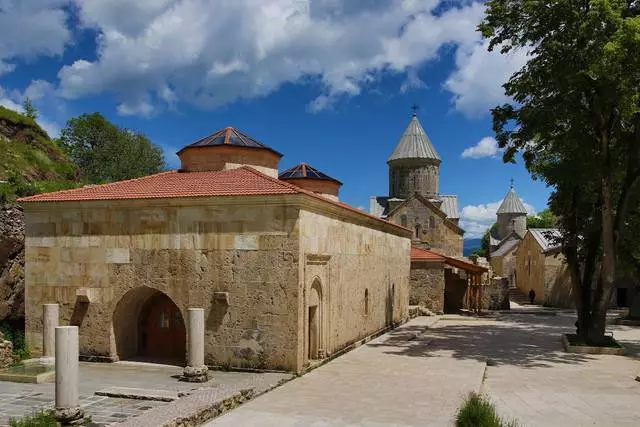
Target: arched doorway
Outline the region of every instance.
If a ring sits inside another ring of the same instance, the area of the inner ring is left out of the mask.
[[[315,279],[309,293],[308,308],[307,342],[308,356],[309,360],[319,359],[322,347],[322,321],[323,317],[322,300],[322,288],[319,280]]]
[[[127,292],[118,303],[113,314],[113,328],[116,353],[118,360],[131,359],[155,362],[183,364],[185,360],[186,350],[186,330],[184,320],[180,310],[170,297],[155,289],[147,287],[140,287]]]

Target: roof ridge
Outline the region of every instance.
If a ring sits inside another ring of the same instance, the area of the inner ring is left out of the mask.
[[[299,193],[305,194],[314,198],[328,203],[360,214],[367,217],[393,226],[402,230],[411,231],[410,229],[367,213],[364,211],[356,208],[346,203],[338,201],[334,201],[310,191],[287,182],[267,175],[249,166],[245,165],[240,167],[240,169],[245,169],[253,173],[258,176],[263,177],[273,182],[278,182],[278,183],[296,191]]]
[[[125,180],[117,181],[101,184],[87,184],[83,186],[65,190],[61,190],[52,192],[45,193],[41,193],[17,199],[18,202],[25,201],[29,201],[40,196],[44,194],[52,195],[57,194],[63,194],[70,193],[85,189],[94,188],[103,188],[124,183],[138,181],[150,178],[168,174],[173,173],[178,173],[178,170],[169,170],[150,175],[146,175],[142,177],[133,178]]]

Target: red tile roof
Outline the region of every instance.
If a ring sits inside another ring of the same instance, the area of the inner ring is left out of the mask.
[[[411,246],[411,261],[444,261],[445,257],[434,251],[419,248]]]
[[[267,180],[263,174],[257,173],[252,169],[246,168],[238,168],[229,170],[198,172],[184,172],[170,171],[144,177],[101,185],[87,186],[80,188],[36,195],[19,199],[20,202],[45,202],[95,200],[144,199],[163,198],[194,197],[249,195],[293,194],[300,191],[275,180]]]
[[[403,230],[410,231],[401,226],[369,214],[361,210],[340,201],[334,201],[284,181],[266,175],[248,166],[238,168],[218,171],[190,172],[170,171],[134,179],[99,185],[87,186],[80,188],[36,195],[19,199],[18,202],[56,202],[79,201],[178,198],[199,197],[298,194],[302,193]]]
[[[435,251],[417,248],[412,246],[411,249],[411,261],[444,261],[444,263],[454,267],[462,269],[469,272],[478,273],[484,273],[489,272],[487,268],[481,266],[468,261],[443,255]]]

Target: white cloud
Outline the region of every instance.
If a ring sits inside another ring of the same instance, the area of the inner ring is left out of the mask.
[[[406,80],[402,84],[400,90],[401,93],[405,93],[412,89],[426,89],[427,87],[426,83],[420,79],[417,72],[414,68],[410,68],[407,72],[407,76]]]
[[[468,205],[463,208],[461,215],[460,226],[466,231],[465,238],[476,238],[481,237],[492,224],[497,221],[496,213],[502,202],[502,200],[490,203],[475,205]],[[535,213],[535,208],[521,199],[528,213],[531,214]]]
[[[38,55],[46,55],[50,56],[62,54],[66,44],[70,41],[71,35],[66,23],[66,15],[63,8],[69,2],[65,0],[1,0],[0,5],[0,74],[11,72],[15,67],[9,61],[18,58],[32,58]]]
[[[114,93],[121,104],[120,114],[153,114],[149,109],[164,108],[166,102],[164,88],[171,87],[172,103],[180,101],[203,107],[215,107],[239,100],[265,96],[276,90],[284,83],[320,83],[320,92],[307,108],[314,112],[329,108],[342,97],[358,95],[372,82],[389,73],[406,73],[405,90],[424,86],[413,70],[426,61],[436,59],[442,46],[475,46],[481,38],[475,29],[483,15],[483,6],[480,2],[462,3],[436,15],[432,11],[441,4],[438,0],[379,0],[368,2],[354,2],[350,0],[244,0],[224,1],[202,0],[145,0],[132,3],[127,0],[85,0],[78,3],[82,23],[98,30],[98,58],[94,60],[79,59],[59,71],[61,93],[70,99],[106,92]]]
[[[454,94],[453,103],[455,108],[469,118],[482,116],[488,113],[490,109],[509,100],[505,94],[502,85],[507,82],[513,73],[523,67],[527,60],[527,54],[523,51],[517,51],[507,54],[501,54],[498,49],[488,52],[488,41],[484,41],[463,45],[456,51],[456,70],[449,77],[444,84],[444,88]]]
[[[53,86],[48,82],[40,80],[35,80],[22,92],[15,90],[9,92],[0,85],[0,106],[19,112],[23,112],[22,103],[27,96],[32,100],[35,106],[39,108],[47,98],[54,98]],[[42,114],[40,114],[36,121],[51,137],[58,137],[61,129],[60,125],[55,121]]]
[[[492,137],[484,137],[474,146],[467,148],[462,152],[461,157],[464,158],[471,158],[475,159],[487,157],[495,157],[500,150],[498,146],[497,141]]]
[[[2,74],[7,74],[11,72],[15,69],[15,65],[13,64],[7,63],[1,60],[0,61],[0,76],[4,75]]]

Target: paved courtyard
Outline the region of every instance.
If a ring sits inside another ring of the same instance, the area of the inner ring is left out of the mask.
[[[574,313],[554,310],[539,315],[528,309],[492,319],[477,319],[446,315],[440,320],[433,318],[419,318],[315,370],[212,421],[209,426],[407,426],[451,426],[458,405],[469,391],[480,390],[489,395],[504,416],[517,419],[522,426],[639,426],[640,422],[640,383],[634,380],[640,369],[640,360],[634,357],[579,355],[563,353],[559,334],[573,331]],[[640,356],[640,328],[609,326],[615,337],[627,345],[631,355]]]
[[[129,399],[94,395],[96,391],[103,390],[113,386],[152,390],[161,390],[178,393],[193,393],[199,390],[208,389],[219,391],[218,396],[227,396],[246,388],[254,388],[256,392],[260,392],[282,379],[291,378],[286,374],[265,374],[211,371],[211,381],[199,384],[180,382],[176,379],[182,372],[182,368],[174,366],[121,362],[113,364],[80,363],[80,381],[79,386],[81,405],[96,425],[107,425],[121,422],[146,413],[150,410],[172,406],[180,410],[180,405],[184,399],[179,399],[170,403],[157,401]],[[24,384],[8,382],[0,382],[0,426],[8,425],[9,418],[19,418],[44,408],[54,408],[54,383],[34,384]]]

